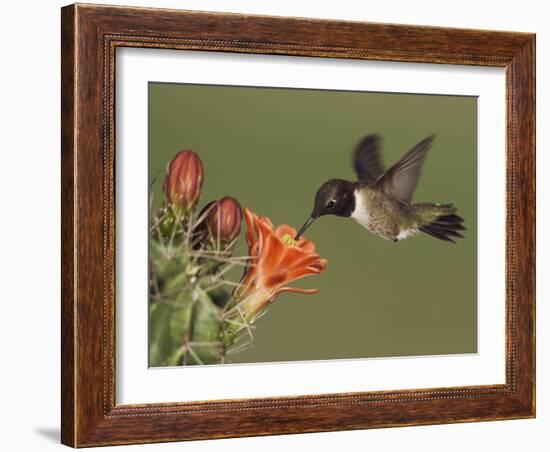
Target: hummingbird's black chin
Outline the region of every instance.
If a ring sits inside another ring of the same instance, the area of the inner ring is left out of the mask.
[[[302,236],[307,229],[318,217],[310,217],[303,225],[298,232],[294,238],[296,241]]]

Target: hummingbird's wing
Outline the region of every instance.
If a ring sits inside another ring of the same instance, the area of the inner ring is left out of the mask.
[[[379,187],[389,196],[404,203],[410,203],[417,185],[421,172],[422,165],[436,135],[432,135],[423,140],[406,153],[402,158],[381,175],[375,184]]]
[[[373,184],[384,172],[380,159],[380,136],[372,134],[365,137],[357,144],[353,154],[353,166],[359,180]]]

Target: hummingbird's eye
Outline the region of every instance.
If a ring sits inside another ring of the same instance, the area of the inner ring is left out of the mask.
[[[333,200],[329,201],[326,205],[326,208],[330,209],[335,205],[335,201]]]

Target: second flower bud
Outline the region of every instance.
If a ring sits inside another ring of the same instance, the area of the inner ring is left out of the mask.
[[[241,230],[242,214],[240,205],[236,199],[228,196],[220,200],[212,203],[207,206],[208,212],[206,215],[205,223],[210,240],[214,243],[220,242],[222,244],[227,245],[237,238]]]

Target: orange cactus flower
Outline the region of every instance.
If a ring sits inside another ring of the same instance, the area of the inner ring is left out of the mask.
[[[302,289],[287,287],[288,283],[309,275],[322,273],[326,269],[327,260],[321,258],[316,252],[314,243],[302,236],[297,242],[293,238],[296,234],[296,229],[286,225],[275,227],[269,218],[259,216],[244,208],[244,214],[247,224],[246,239],[248,244],[250,260],[239,288],[235,291],[235,295],[239,301],[238,305],[241,312],[250,323],[261,314],[277,295],[283,292],[295,292],[305,294],[317,293],[317,289]]]

